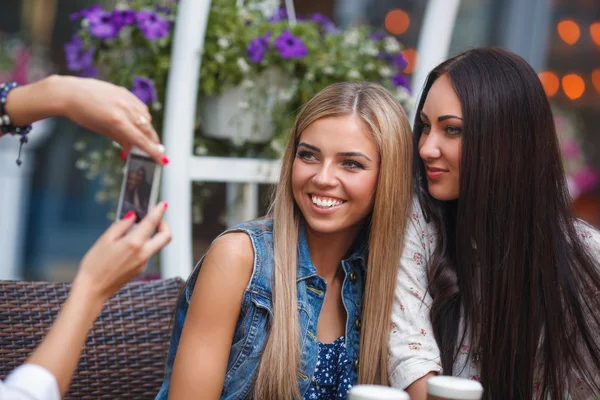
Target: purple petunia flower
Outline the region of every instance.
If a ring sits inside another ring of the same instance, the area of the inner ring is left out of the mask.
[[[67,68],[71,71],[82,71],[92,66],[94,53],[95,51],[94,46],[86,50],[83,46],[83,41],[75,34],[70,42],[65,44],[64,47],[65,55],[67,63]]]
[[[98,10],[94,12],[89,14],[87,18],[90,24],[90,32],[96,37],[100,39],[110,39],[115,38],[118,34],[120,29],[113,23],[112,14],[108,12],[102,10]]]
[[[83,77],[94,78],[98,76],[98,70],[96,66],[90,65],[90,66],[83,70],[78,73],[78,76]]]
[[[124,26],[134,24],[136,21],[136,11],[131,9],[127,9],[125,10],[113,10],[111,16],[111,22],[119,32]]]
[[[139,76],[135,76],[133,82],[133,86],[131,92],[143,102],[146,104],[149,104],[157,100],[157,96],[153,81],[151,79]]]
[[[288,14],[286,8],[280,8],[270,17],[269,22],[278,22],[283,20],[287,20],[288,16]]]
[[[308,53],[308,49],[300,39],[292,34],[289,30],[285,30],[277,39],[275,42],[275,46],[276,46],[282,58],[286,59],[295,58],[302,58]]]
[[[140,29],[145,37],[150,40],[154,40],[159,39],[168,35],[170,26],[168,21],[164,19],[156,13],[148,10],[144,10],[137,13],[137,20],[139,29]]]
[[[407,76],[400,72],[399,72],[391,78],[392,83],[397,87],[403,87],[409,91],[410,91],[409,80]]]
[[[374,40],[381,40],[387,35],[383,32],[373,32],[375,33],[370,34],[368,38]]]
[[[94,5],[90,7],[71,14],[70,17],[70,21],[74,21],[80,18],[87,18],[89,15],[101,10],[101,7],[98,5]]]
[[[311,17],[310,19],[314,22],[320,25],[324,32],[328,34],[334,33],[338,31],[335,25],[331,19],[324,15],[320,13],[314,13]]]
[[[402,53],[398,53],[400,54],[393,55],[392,58],[392,64],[397,67],[401,70],[405,69],[408,65],[407,61],[404,57]]]
[[[247,54],[250,61],[254,63],[258,63],[262,61],[265,53],[267,49],[271,35],[271,31],[266,34],[258,37],[254,39],[248,44],[247,49]]]

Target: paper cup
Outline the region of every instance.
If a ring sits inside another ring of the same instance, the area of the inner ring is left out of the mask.
[[[373,385],[357,385],[352,387],[348,394],[348,400],[410,400],[409,395],[404,391],[385,386]]]
[[[479,382],[462,378],[447,376],[436,376],[427,380],[427,386],[428,400],[480,400],[483,394],[483,387]]]

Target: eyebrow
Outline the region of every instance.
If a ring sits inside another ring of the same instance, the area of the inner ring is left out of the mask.
[[[372,161],[369,157],[362,153],[353,151],[354,152],[341,152],[337,153],[338,156],[349,157],[362,157],[368,160],[368,161]],[[298,147],[305,147],[316,152],[321,152],[321,151],[318,147],[308,144],[304,142],[298,143]]]
[[[457,119],[462,121],[462,118],[455,115],[443,115],[438,117],[438,122],[441,122],[448,119]],[[420,113],[422,117],[427,118],[425,119],[429,120],[429,118],[422,110]]]

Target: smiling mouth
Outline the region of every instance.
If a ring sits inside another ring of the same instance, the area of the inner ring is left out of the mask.
[[[319,208],[325,209],[332,208],[339,206],[346,202],[345,200],[338,199],[329,197],[319,196],[309,194],[309,196],[313,204]]]
[[[426,174],[429,179],[436,179],[440,177],[445,173],[449,171],[448,170],[432,167],[427,167],[426,170]]]

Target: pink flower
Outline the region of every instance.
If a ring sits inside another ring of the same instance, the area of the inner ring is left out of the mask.
[[[565,141],[561,147],[562,153],[565,158],[570,159],[576,158],[581,156],[581,149],[577,141],[571,138],[569,138],[569,139]]]
[[[580,192],[586,192],[594,188],[598,182],[599,179],[598,172],[589,166],[585,166],[578,172],[572,175],[575,184]]]
[[[422,254],[418,253],[414,253],[413,260],[418,264],[416,265],[421,265],[422,260],[423,258]]]
[[[32,55],[28,50],[22,49],[16,54],[15,61],[15,68],[13,72],[13,80],[17,82],[22,85],[29,83],[28,78],[29,66]]]
[[[408,346],[410,350],[419,351],[421,348],[421,343],[417,342],[412,342],[408,344]]]

